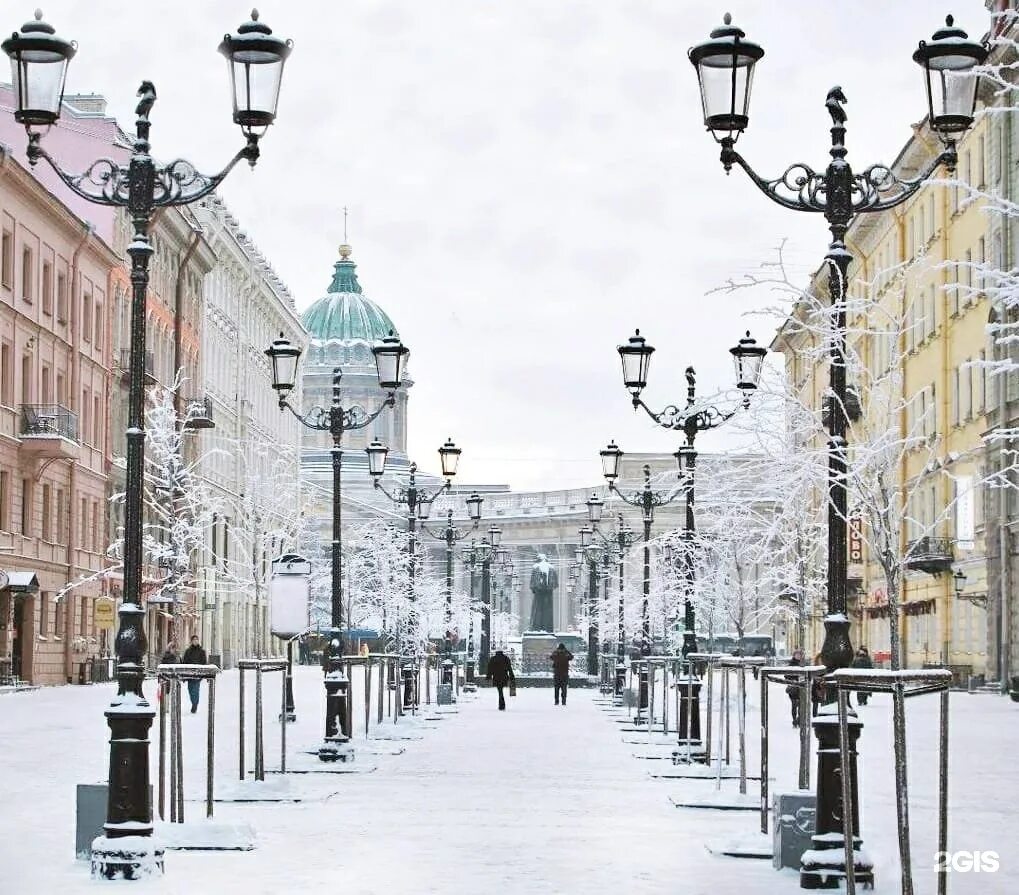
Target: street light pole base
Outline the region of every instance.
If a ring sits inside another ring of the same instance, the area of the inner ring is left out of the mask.
[[[162,843],[153,837],[132,835],[113,838],[101,834],[92,841],[91,862],[91,876],[96,879],[115,880],[134,880],[157,876],[164,874],[164,849]]]
[[[834,839],[828,838],[820,844],[814,836],[814,848],[805,851],[801,857],[800,882],[800,889],[843,889],[846,875],[844,840],[840,837]],[[860,848],[862,841],[859,837],[854,837],[854,875],[857,887],[873,889],[874,885],[873,864]]]
[[[328,740],[319,747],[318,756],[321,761],[326,762],[352,762],[355,758],[355,750],[349,740]]]
[[[292,711],[288,711],[286,714],[286,719],[287,723],[292,723],[296,722],[297,718],[296,713]],[[283,721],[283,716],[281,713],[277,720]]]

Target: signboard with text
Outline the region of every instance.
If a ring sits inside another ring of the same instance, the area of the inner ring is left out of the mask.
[[[108,597],[97,598],[94,602],[94,622],[97,629],[112,629],[115,624],[116,614],[114,601]]]

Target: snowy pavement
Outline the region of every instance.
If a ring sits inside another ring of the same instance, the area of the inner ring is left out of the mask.
[[[758,814],[675,808],[669,797],[713,792],[713,781],[652,778],[649,774],[672,763],[633,757],[668,748],[630,743],[609,712],[595,704],[596,692],[572,690],[567,708],[554,707],[549,689],[521,689],[505,713],[497,711],[493,692],[482,691],[452,714],[403,740],[364,743],[362,715],[355,709],[356,744],[363,747],[356,765],[373,773],[299,775],[289,778],[303,802],[216,805],[216,821],[254,826],[258,848],[245,852],[167,852],[165,877],[132,885],[132,891],[195,895],[233,893],[445,893],[680,893],[690,895],[798,892],[795,871],[775,872],[768,861],[716,857],[704,847],[707,840],[754,834]],[[108,757],[103,714],[111,688],[105,686],[52,688],[0,697],[0,861],[3,895],[94,892],[102,885],[89,881],[87,863],[73,860],[75,783],[104,780]],[[1001,867],[997,873],[952,873],[950,893],[1019,891],[1018,780],[1009,763],[1019,737],[1019,706],[997,697],[952,694],[952,771],[950,849],[998,851]],[[899,891],[891,765],[890,705],[879,696],[864,709],[861,773],[864,845],[875,862],[879,894]],[[919,698],[909,704],[914,863],[918,893],[934,891],[937,699]],[[218,694],[216,786],[226,796],[237,778],[237,674],[223,674]],[[322,677],[316,669],[300,668],[294,683],[298,722],[288,727],[288,755],[314,746],[322,723]],[[773,792],[793,789],[796,755],[785,696],[778,687],[773,698],[772,751]],[[203,783],[204,713],[184,716],[188,820],[201,818]],[[266,678],[266,767],[278,767],[278,679]],[[758,755],[756,694],[750,694],[747,749],[753,767]],[[387,719],[380,731],[406,736],[408,725]],[[735,792],[736,781],[725,780],[722,787]]]

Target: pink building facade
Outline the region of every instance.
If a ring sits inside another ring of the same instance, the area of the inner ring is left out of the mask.
[[[105,566],[107,503],[111,452],[109,419],[112,388],[111,300],[120,262],[109,244],[10,154],[0,153],[0,452],[0,566],[9,581],[0,592],[0,675],[40,684],[54,684],[76,679],[83,662],[108,648],[110,635],[96,626],[95,603],[107,586],[101,579],[67,590],[66,585],[96,574]]]

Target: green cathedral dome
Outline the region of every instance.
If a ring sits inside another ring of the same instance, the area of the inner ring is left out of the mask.
[[[399,335],[391,319],[379,306],[363,295],[356,274],[356,264],[350,260],[351,247],[345,244],[340,246],[340,258],[334,266],[334,276],[326,295],[303,312],[302,321],[313,340],[323,342],[329,341],[374,343],[391,334]]]

